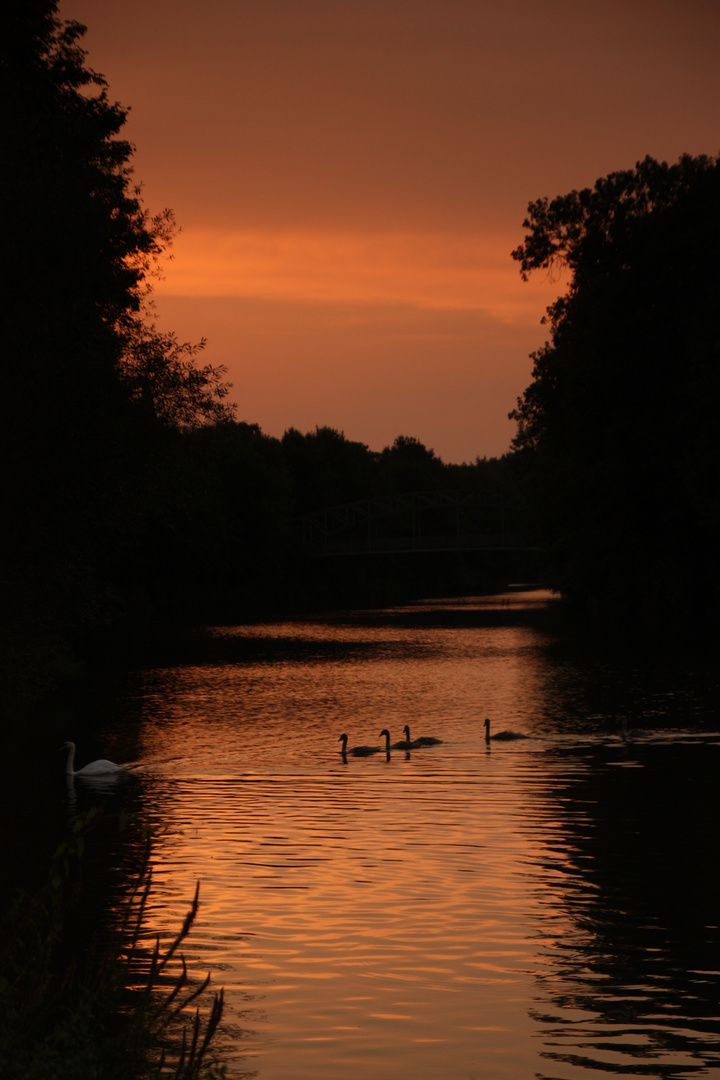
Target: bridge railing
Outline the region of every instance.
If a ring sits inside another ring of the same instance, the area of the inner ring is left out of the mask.
[[[294,525],[302,545],[310,554],[321,555],[363,553],[394,553],[427,551],[529,549],[523,526],[525,503],[514,493],[424,491],[385,495],[341,504],[303,515],[295,519]]]

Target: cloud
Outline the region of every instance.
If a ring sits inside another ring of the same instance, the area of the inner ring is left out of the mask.
[[[562,285],[549,289],[546,282],[522,283],[509,251],[519,241],[517,236],[444,233],[289,230],[230,230],[199,228],[180,235],[174,257],[157,292],[167,296],[228,297],[318,302],[328,304],[407,305],[420,309],[479,311],[502,321],[536,322]]]

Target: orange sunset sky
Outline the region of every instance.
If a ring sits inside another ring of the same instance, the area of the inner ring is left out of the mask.
[[[149,211],[171,206],[182,229],[155,295],[158,325],[189,341],[207,338],[207,362],[227,365],[240,420],[257,423],[270,435],[327,424],[379,451],[399,434],[416,436],[449,463],[505,453],[515,429],[506,416],[531,378],[530,352],[547,338],[539,319],[563,283],[521,279],[509,252],[522,241],[527,202],[593,184],[599,176],[632,166],[647,154],[672,162],[682,153],[716,155],[720,150],[720,4],[713,0],[300,0],[61,0],[60,15],[87,24],[88,63],[108,79],[111,97],[132,108],[125,134],[136,145],[135,170]]]

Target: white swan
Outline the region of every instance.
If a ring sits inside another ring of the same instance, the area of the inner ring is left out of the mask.
[[[487,717],[484,722],[485,730],[485,738],[487,743],[491,740],[504,741],[511,741],[527,739],[529,737],[524,734],[506,730],[490,735],[490,721]]]
[[[128,765],[118,765],[106,759],[99,759],[86,765],[78,770],[74,770],[75,743],[69,740],[59,749],[68,750],[66,766],[66,774],[70,776],[91,777],[113,775],[127,772]]]
[[[380,751],[380,747],[364,746],[356,746],[348,748],[347,744],[348,736],[344,732],[337,740],[342,742],[341,754],[344,758],[348,753],[352,756],[369,756]]]

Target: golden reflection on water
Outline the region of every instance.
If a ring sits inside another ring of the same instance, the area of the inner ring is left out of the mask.
[[[241,1036],[237,1072],[256,1069],[263,1080],[480,1077],[489,1079],[539,1076],[550,1047],[563,1039],[552,1027],[572,1021],[572,1008],[552,995],[587,959],[578,930],[593,882],[579,874],[588,814],[572,792],[588,771],[584,756],[562,755],[578,742],[549,717],[553,678],[542,656],[543,635],[527,624],[472,625],[379,619],[218,629],[223,660],[147,673],[142,690],[142,784],[147,814],[159,830],[155,850],[156,907],[152,915],[172,930],[200,878],[202,911],[189,952],[224,987]],[[398,739],[406,722],[414,735],[432,734],[444,740],[441,746],[342,760],[337,739],[346,730],[352,743],[381,745],[381,727]],[[481,726],[484,717],[532,736],[525,741],[487,747]],[[559,1076],[586,1075],[586,1064],[564,1055]],[[617,733],[590,731],[587,745],[616,747]],[[612,1070],[617,1045],[599,1055]],[[577,1020],[587,1020],[587,1001],[578,998]]]
[[[411,763],[405,763],[405,777],[295,777],[243,783],[212,782],[200,793],[193,787],[174,788],[171,808],[161,803],[159,811],[170,830],[158,851],[158,871],[166,871],[178,895],[186,895],[195,877],[202,877],[203,958],[221,966],[223,983],[250,995],[262,1012],[252,1021],[263,1075],[331,1075],[348,1075],[348,1056],[375,1060],[373,1075],[440,1076],[447,1052],[458,1068],[473,1069],[491,1052],[507,1055],[505,1032],[511,1027],[518,1052],[518,1016],[511,1000],[537,962],[526,929],[534,904],[531,887],[520,871],[528,846],[505,818],[502,792],[480,791],[477,778],[467,773],[435,778],[426,766],[409,776]],[[319,1039],[333,1044],[324,1067],[310,1046]],[[522,1016],[527,1040],[534,1025]],[[399,1049],[405,1071],[398,1073]]]

